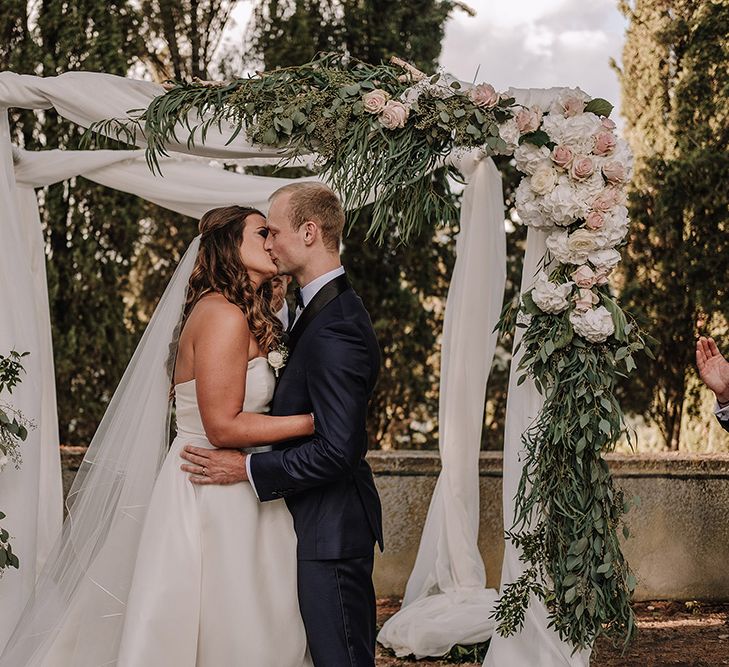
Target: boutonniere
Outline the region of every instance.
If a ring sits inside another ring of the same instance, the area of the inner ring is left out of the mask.
[[[278,348],[270,351],[267,356],[268,365],[273,369],[276,378],[278,378],[280,370],[285,367],[288,357],[289,352],[285,345],[281,344]]]

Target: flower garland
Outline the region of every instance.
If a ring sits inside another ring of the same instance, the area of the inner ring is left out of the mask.
[[[221,84],[205,82],[175,84],[132,119],[108,119],[89,129],[133,144],[142,132],[151,168],[159,170],[159,159],[182,126],[189,130],[188,143],[203,140],[209,128],[227,122],[251,142],[282,148],[288,157],[316,153],[321,171],[351,208],[365,205],[372,191],[377,192],[370,234],[380,237],[397,224],[395,233],[405,240],[426,220],[452,218],[456,214],[433,186],[432,173],[454,149],[480,148],[485,155],[512,154],[523,177],[516,194],[516,209],[523,223],[545,232],[547,251],[533,285],[516,305],[506,308],[499,324],[503,331],[517,325],[523,329],[519,384],[530,376],[545,400],[542,410],[523,437],[525,454],[513,525],[506,535],[520,550],[527,569],[517,581],[505,587],[495,612],[500,634],[518,632],[533,594],[547,605],[551,625],[577,649],[590,646],[600,633],[628,641],[636,630],[629,598],[635,583],[621,552],[617,533],[628,504],[615,488],[603,456],[625,431],[623,415],[615,395],[616,378],[635,369],[633,353],[646,348],[649,341],[613,300],[607,280],[618,263],[628,224],[625,189],[631,174],[631,156],[626,144],[616,136],[609,103],[572,89],[555,100],[548,109],[523,107],[485,83],[467,87],[443,74],[428,77],[403,61],[393,59],[394,65],[370,65],[329,54],[304,65],[271,71]]]
[[[18,411],[4,401],[0,401],[0,472],[11,462],[17,470],[22,462],[19,444],[27,438],[28,430],[36,426]],[[20,354],[12,350],[7,357],[0,355],[0,394],[5,390],[11,395],[14,388],[20,383],[20,376],[24,369],[21,363],[21,359],[30,353]],[[8,567],[19,568],[19,559],[13,552],[10,541],[11,537],[7,530],[0,528],[0,578]],[[6,515],[0,511],[0,520],[6,519]]]

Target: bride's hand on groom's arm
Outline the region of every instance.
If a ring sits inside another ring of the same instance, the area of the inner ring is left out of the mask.
[[[187,445],[179,455],[188,463],[181,464],[181,469],[190,474],[189,479],[193,484],[204,485],[208,484],[227,485],[243,482],[248,480],[246,469],[246,455],[238,450],[226,449],[208,449]]]

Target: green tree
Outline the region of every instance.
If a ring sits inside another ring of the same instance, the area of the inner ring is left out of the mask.
[[[683,412],[693,413],[697,392],[692,392],[694,340],[701,331],[699,322],[715,326],[729,315],[729,198],[725,185],[729,176],[729,4],[720,0],[640,0],[619,3],[629,21],[620,74],[627,136],[635,155],[635,172],[630,204],[632,223],[624,265],[623,304],[640,318],[660,343],[657,361],[632,378],[626,403],[639,412],[645,411],[659,427],[669,449],[679,448]]]

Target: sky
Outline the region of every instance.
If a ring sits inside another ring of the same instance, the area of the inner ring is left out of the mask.
[[[490,83],[500,91],[512,86],[522,88],[545,88],[555,86],[578,86],[594,97],[604,97],[617,107],[612,117],[619,123],[620,90],[616,74],[610,67],[610,58],[620,62],[626,22],[617,8],[617,0],[464,0],[477,13],[474,17],[456,9],[447,23],[440,62],[445,70],[463,80]],[[252,2],[241,2],[234,10],[233,17],[238,26],[246,26],[251,12]]]

